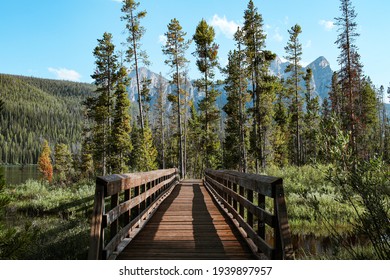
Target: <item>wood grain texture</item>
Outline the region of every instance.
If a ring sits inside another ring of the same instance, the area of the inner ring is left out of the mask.
[[[185,180],[175,187],[172,193],[161,205],[159,209],[144,228],[129,244],[116,259],[140,259],[144,260],[152,259],[159,260],[164,259],[168,260],[193,259],[254,259],[249,247],[229,218],[219,209],[210,195],[199,180]]]

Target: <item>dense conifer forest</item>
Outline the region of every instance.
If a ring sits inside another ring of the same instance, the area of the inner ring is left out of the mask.
[[[89,84],[18,76],[0,74],[0,90],[3,103],[3,109],[0,114],[1,127],[0,140],[0,162],[4,164],[36,164],[40,153],[43,139],[47,139],[53,146],[57,143],[62,143],[70,146],[73,153],[77,153],[80,149],[82,135],[83,119],[83,115],[82,104],[86,97],[91,96],[95,86]]]

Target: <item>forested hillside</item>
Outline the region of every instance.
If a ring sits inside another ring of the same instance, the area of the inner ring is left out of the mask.
[[[91,94],[94,88],[92,85],[72,82],[25,77],[0,74],[0,94],[4,102],[3,109],[0,115],[1,126],[0,141],[0,163],[7,164],[36,164],[41,148],[42,140],[47,139],[53,146],[57,143],[63,143],[69,145],[74,152],[78,150],[80,146],[83,120],[82,111],[82,104],[84,99]]]

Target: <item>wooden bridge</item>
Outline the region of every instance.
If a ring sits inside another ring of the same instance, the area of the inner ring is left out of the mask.
[[[179,180],[177,168],[149,172],[101,177],[97,178],[93,215],[91,225],[91,233],[89,259],[205,259],[293,259],[291,239],[284,196],[282,179],[273,177],[248,174],[232,171],[217,171],[206,169],[203,180]]]

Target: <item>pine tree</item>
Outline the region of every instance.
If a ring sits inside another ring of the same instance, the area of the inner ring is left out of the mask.
[[[193,102],[190,102],[190,112],[189,125],[188,123],[189,129],[188,136],[190,140],[188,147],[188,174],[190,178],[203,178],[203,173],[202,167],[203,163],[203,159],[205,156],[205,151],[204,146],[202,142],[204,132],[202,128],[200,117],[195,107]]]
[[[286,85],[291,99],[290,108],[291,115],[290,120],[290,127],[292,139],[291,140],[291,148],[293,152],[291,154],[293,163],[294,161],[297,166],[301,165],[302,161],[301,143],[302,111],[301,88],[300,83],[303,76],[302,66],[300,64],[302,53],[302,44],[300,43],[298,38],[302,31],[300,26],[296,23],[289,31],[290,37],[285,50],[287,54],[286,59],[291,63],[286,67],[285,72],[292,74],[287,78]]]
[[[125,15],[120,18],[126,22],[126,29],[128,30],[128,34],[127,43],[130,45],[126,53],[127,60],[131,65],[131,70],[135,70],[137,88],[139,115],[141,128],[143,131],[145,122],[144,121],[143,105],[141,98],[141,83],[139,75],[139,66],[142,62],[145,66],[149,65],[148,57],[145,51],[141,50],[141,40],[145,32],[145,28],[141,25],[140,21],[147,15],[147,12],[145,11],[136,12],[137,8],[139,7],[140,3],[133,0],[124,0],[123,3],[122,11]]]
[[[109,161],[111,156],[110,141],[112,127],[112,119],[114,103],[113,96],[117,81],[117,75],[116,75],[118,67],[117,60],[117,56],[115,53],[115,47],[112,41],[112,35],[109,33],[104,33],[103,38],[98,40],[99,45],[95,48],[94,52],[96,68],[95,73],[91,77],[95,80],[95,84],[97,87],[96,92],[98,95],[92,104],[94,106],[92,110],[92,116],[94,120],[94,126],[92,130],[93,135],[94,161],[98,168],[97,169],[101,171],[103,176],[110,172]]]
[[[361,83],[361,88],[359,92],[359,96],[360,96],[358,105],[359,111],[357,111],[356,116],[357,121],[356,126],[356,138],[358,146],[357,152],[360,157],[365,159],[374,157],[380,147],[380,138],[377,132],[379,130],[380,124],[376,92],[374,86],[369,78],[364,78]]]
[[[115,92],[116,98],[116,102],[113,122],[112,139],[111,141],[112,145],[112,152],[111,163],[112,169],[114,173],[123,173],[128,170],[127,166],[130,154],[132,150],[132,146],[130,134],[131,132],[131,117],[129,112],[130,110],[130,100],[129,100],[126,87],[129,83],[127,72],[125,68],[121,67],[119,70],[117,75],[118,81]]]
[[[155,128],[154,135],[155,145],[157,149],[158,153],[158,160],[160,168],[166,169],[166,135],[167,137],[166,128],[166,96],[167,86],[160,72],[158,79],[157,89],[157,101],[154,108],[155,116],[155,123],[154,130]]]
[[[355,44],[356,39],[359,35],[357,32],[356,14],[351,0],[340,0],[340,10],[342,14],[341,17],[336,18],[336,24],[338,27],[339,34],[335,44],[337,44],[340,50],[340,54],[338,58],[338,62],[341,67],[338,74],[342,93],[345,100],[343,107],[343,111],[347,112],[346,118],[342,118],[344,130],[351,134],[350,140],[350,144],[355,152],[357,152],[357,131],[358,121],[356,115],[359,109],[357,105],[359,98],[359,93],[362,69],[362,65],[360,62],[360,56],[357,51],[357,47]]]
[[[143,105],[143,117],[138,119],[141,128],[142,130],[144,126],[143,122],[145,123],[150,121],[150,115],[149,117],[150,109],[150,103],[152,99],[150,93],[151,79],[147,79],[145,76],[142,80],[141,87],[141,91],[140,95],[141,97],[141,101]]]
[[[306,86],[305,97],[306,111],[304,115],[303,142],[302,144],[303,148],[303,163],[306,163],[310,161],[316,162],[318,151],[319,141],[318,135],[320,118],[319,111],[319,100],[318,96],[313,96],[313,89],[311,85],[311,82],[313,74],[311,68],[306,68],[306,74],[304,78]]]
[[[342,94],[337,72],[334,72],[332,76],[331,89],[329,93],[329,97],[331,104],[332,112],[340,119],[342,119],[344,114],[343,110],[345,102],[345,98]]]
[[[332,111],[332,107],[328,98],[324,98],[321,109],[320,130],[319,140],[321,144],[319,151],[319,158],[322,162],[327,163],[333,163],[333,159],[331,155],[332,148],[335,146],[335,140],[337,136],[336,134],[337,132],[335,128],[340,126],[340,121],[337,115]]]
[[[203,18],[198,25],[195,33],[193,37],[196,45],[196,50],[194,54],[197,58],[196,64],[203,77],[195,82],[197,88],[205,93],[205,97],[198,103],[201,114],[201,121],[204,132],[202,143],[205,148],[204,168],[217,168],[220,164],[220,160],[221,156],[220,151],[220,143],[218,139],[218,128],[220,115],[217,107],[216,106],[216,98],[221,94],[215,88],[213,81],[215,68],[218,64],[218,50],[219,46],[214,42],[215,36],[215,32],[213,27],[208,25],[206,21]]]
[[[134,128],[132,132],[132,136],[133,150],[131,154],[130,161],[132,167],[134,171],[141,172],[150,171],[158,169],[157,160],[157,155],[158,153],[156,149],[153,144],[152,133],[147,121],[145,124],[144,131],[140,128]]]
[[[44,140],[43,142],[42,149],[41,153],[38,159],[38,169],[39,171],[42,175],[44,179],[51,183],[53,176],[53,168],[50,156],[51,156],[51,152],[48,141]]]
[[[257,10],[252,0],[250,0],[247,9],[244,14],[244,24],[243,28],[245,49],[249,78],[252,83],[252,87],[251,91],[253,104],[252,112],[253,116],[253,127],[251,133],[251,149],[255,162],[255,170],[258,174],[260,169],[259,162],[261,165],[261,169],[265,170],[267,162],[267,156],[271,154],[269,145],[271,141],[271,131],[270,129],[274,112],[272,105],[275,99],[275,85],[276,79],[269,74],[269,67],[271,62],[276,56],[271,52],[265,49],[266,34],[263,27],[263,19],[261,14]]]
[[[224,167],[227,169],[242,170],[242,162],[241,158],[242,154],[241,142],[241,129],[240,108],[239,106],[241,97],[240,94],[241,88],[239,84],[240,79],[236,77],[240,74],[240,70],[237,64],[239,61],[238,54],[236,51],[228,53],[228,64],[224,72],[228,75],[225,81],[226,85],[225,88],[227,95],[227,102],[223,108],[223,109],[227,115],[225,123],[226,123],[225,134],[226,134],[224,142]]]
[[[56,179],[60,184],[64,184],[68,182],[72,179],[74,170],[73,169],[73,161],[71,152],[69,148],[66,144],[57,144],[55,147],[55,161],[54,170]]]
[[[247,83],[244,66],[245,55],[241,48],[242,42],[242,32],[239,28],[235,36],[238,49],[229,53],[228,64],[224,71],[227,76],[225,83],[226,84],[225,89],[227,93],[227,103],[223,109],[227,115],[225,132],[226,136],[224,142],[224,167],[228,169],[234,169],[239,170],[242,172],[247,172],[248,165],[247,152],[248,121],[246,111],[246,103],[248,98],[247,89]]]
[[[178,154],[179,156],[179,169],[181,177],[185,177],[185,164],[186,160],[184,157],[183,137],[182,118],[182,111],[181,107],[183,90],[181,88],[183,81],[183,70],[187,65],[189,61],[185,58],[185,53],[189,47],[191,41],[184,39],[187,33],[183,31],[179,22],[175,17],[168,25],[168,30],[165,34],[167,40],[165,46],[163,46],[163,53],[169,57],[165,60],[165,64],[170,66],[173,74],[171,83],[175,85],[176,94],[177,118],[177,132],[179,140]],[[184,108],[184,115],[186,112],[188,108]]]
[[[282,167],[288,164],[289,153],[288,144],[288,113],[286,105],[285,96],[286,95],[285,90],[282,85],[284,83],[280,80],[280,89],[277,93],[276,97],[276,101],[274,107],[274,121],[275,125],[273,140],[272,144],[274,151],[273,162],[278,166]]]
[[[94,169],[93,154],[90,141],[85,139],[83,139],[82,150],[81,148],[80,164],[79,169],[80,167],[80,177],[83,178],[88,178],[88,179],[92,178],[92,177],[94,173]]]

